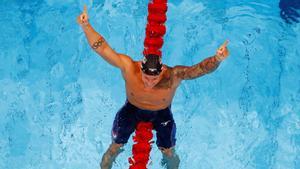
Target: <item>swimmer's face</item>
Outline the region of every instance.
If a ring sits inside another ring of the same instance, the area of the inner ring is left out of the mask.
[[[160,75],[152,76],[154,75],[148,75],[142,72],[142,80],[144,84],[145,87],[148,88],[153,88],[160,80]]]

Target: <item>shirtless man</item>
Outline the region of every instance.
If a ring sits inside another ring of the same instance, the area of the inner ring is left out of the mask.
[[[173,97],[177,88],[182,80],[194,79],[204,75],[213,71],[217,68],[221,61],[225,59],[229,54],[227,47],[227,41],[219,48],[214,56],[207,58],[201,62],[192,66],[180,66],[170,67],[161,63],[160,57],[156,55],[146,55],[142,61],[134,61],[129,56],[115,52],[100,34],[95,31],[88,21],[86,5],[82,14],[78,16],[77,21],[81,26],[87,38],[89,45],[105,60],[112,65],[120,69],[126,85],[126,91],[127,99],[125,104],[117,113],[113,124],[112,133],[112,142],[108,149],[103,156],[100,165],[101,169],[111,169],[114,161],[118,154],[122,151],[121,147],[127,142],[131,134],[133,133],[138,122],[143,121],[151,121],[156,131],[157,137],[156,143],[163,155],[162,165],[169,169],[178,169],[179,165],[179,158],[174,149],[175,141],[176,126],[170,109]]]

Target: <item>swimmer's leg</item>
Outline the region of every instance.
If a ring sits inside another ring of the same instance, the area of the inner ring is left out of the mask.
[[[168,148],[167,149],[165,148],[159,147],[159,148],[161,151],[163,155],[163,160],[162,158],[161,165],[163,166],[167,169],[178,169],[179,167],[180,160],[178,155],[176,154],[175,149],[174,147]]]
[[[114,161],[118,155],[119,154],[123,151],[122,147],[128,140],[130,136],[134,131],[137,123],[135,116],[136,110],[132,108],[132,105],[127,101],[125,105],[119,110],[115,117],[111,134],[112,134],[112,143],[104,154],[101,161],[100,165],[101,169],[111,169]]]
[[[124,144],[120,144],[112,143],[109,147],[107,151],[104,154],[101,161],[100,166],[101,169],[110,169],[112,168],[112,164],[115,160],[118,155],[123,151],[125,150],[122,149],[123,145]]]

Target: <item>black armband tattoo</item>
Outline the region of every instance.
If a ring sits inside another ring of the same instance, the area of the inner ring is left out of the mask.
[[[102,45],[105,41],[106,40],[102,37],[100,37],[97,41],[93,43],[92,47],[95,51],[98,47],[102,46]]]

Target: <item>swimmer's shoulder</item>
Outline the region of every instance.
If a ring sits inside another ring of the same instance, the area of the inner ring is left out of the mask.
[[[170,76],[174,76],[174,67],[163,64],[164,69],[166,69],[166,73]]]
[[[129,56],[125,54],[119,54],[119,56],[121,59],[124,66],[124,70],[126,70],[133,66],[134,64],[134,60]]]
[[[171,67],[173,66],[163,65],[164,66],[166,70],[165,77],[167,77],[171,82],[172,86],[178,87],[177,86],[180,84],[181,80],[178,76],[177,73],[177,66]]]
[[[133,64],[134,61],[133,61],[131,57],[125,54],[119,54],[119,56],[122,60],[123,63],[127,65],[129,64]]]
[[[139,66],[141,61],[137,61],[133,60],[130,56],[124,54],[120,54],[120,56],[124,65],[125,69],[124,69],[123,73],[133,72],[137,72],[140,70],[137,68],[141,67]]]

